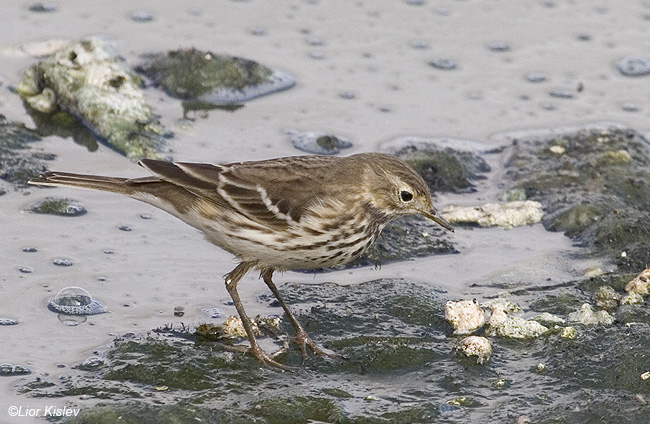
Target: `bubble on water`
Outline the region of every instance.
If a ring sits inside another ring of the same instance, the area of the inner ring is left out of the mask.
[[[89,292],[82,288],[78,287],[66,287],[58,292],[56,296],[50,299],[48,303],[48,308],[53,311],[68,315],[92,315],[106,312],[104,306],[100,301],[93,299]]]

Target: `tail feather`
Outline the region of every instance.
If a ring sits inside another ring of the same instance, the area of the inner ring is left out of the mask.
[[[70,186],[85,189],[106,191],[128,195],[134,192],[133,186],[129,184],[129,178],[110,177],[59,172],[47,172],[42,174],[38,177],[30,180],[29,184],[48,186]]]

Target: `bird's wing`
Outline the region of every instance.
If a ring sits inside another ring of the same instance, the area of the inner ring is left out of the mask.
[[[200,163],[170,162],[147,159],[140,160],[140,164],[164,180],[182,187],[220,206],[236,211],[269,228],[285,228],[299,222],[302,216],[315,201],[324,197],[325,181],[324,174],[331,170],[336,158],[312,156],[305,156],[254,162],[247,162],[219,165]]]

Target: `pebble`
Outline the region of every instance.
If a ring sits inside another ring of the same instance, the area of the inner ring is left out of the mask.
[[[594,294],[594,303],[598,308],[608,310],[612,310],[618,307],[621,297],[611,286],[600,286]]]
[[[305,152],[313,154],[332,155],[340,153],[341,149],[344,149],[352,147],[352,142],[345,137],[316,132],[303,132],[301,133],[294,133],[291,138],[292,144],[298,149]]]
[[[532,338],[537,337],[548,331],[548,328],[533,320],[529,320],[516,316],[510,316],[508,312],[509,307],[500,303],[494,303],[492,306],[492,312],[488,324],[486,335],[491,336],[497,336],[511,338]]]
[[[87,210],[80,204],[72,200],[65,198],[54,198],[48,197],[35,203],[30,207],[30,211],[34,213],[58,215],[59,216],[74,217],[81,216],[87,213]]]
[[[650,60],[644,57],[634,56],[628,56],[616,62],[616,66],[621,74],[627,76],[636,77],[645,75],[650,74]]]
[[[323,38],[319,37],[309,37],[307,40],[307,44],[311,45],[312,46],[323,46],[325,43]]]
[[[12,318],[2,317],[0,317],[0,326],[6,326],[17,325],[18,323],[18,321]]]
[[[31,373],[29,368],[19,365],[14,365],[7,363],[2,363],[0,366],[0,376],[22,375]]]
[[[560,324],[564,324],[566,321],[562,318],[556,315],[548,313],[549,312],[544,312],[532,318],[534,320],[541,323],[542,324],[553,324],[555,325]]]
[[[91,356],[78,365],[77,366],[76,368],[81,370],[88,371],[96,369],[100,367],[105,363],[103,359],[101,357],[95,356]]]
[[[430,47],[428,42],[423,40],[415,40],[411,42],[411,47],[422,50],[424,49],[428,49]]]
[[[42,3],[33,3],[28,6],[29,11],[39,13],[49,13],[54,12],[57,10],[56,6],[52,4]]]
[[[527,200],[528,201],[515,201],[497,204],[495,203],[489,203],[479,206],[471,207],[449,206],[441,216],[451,223],[477,224],[481,227],[492,227],[496,226],[504,228],[509,228],[533,224],[541,221],[543,214],[542,206],[539,202]]]
[[[485,316],[483,311],[476,301],[463,300],[458,302],[448,301],[445,305],[445,318],[451,325],[454,330],[454,334],[469,334],[483,326],[485,322]]]
[[[497,41],[489,44],[488,47],[489,50],[497,52],[502,52],[509,51],[510,47],[509,43],[501,41]]]
[[[136,22],[150,22],[154,20],[154,16],[153,13],[146,11],[137,11],[131,14],[131,19]]]
[[[53,264],[56,266],[60,266],[67,267],[74,265],[72,261],[68,259],[63,259],[59,258],[53,260]]]
[[[573,98],[575,94],[573,90],[567,89],[554,89],[548,92],[551,97],[566,99],[570,99]]]
[[[249,32],[250,34],[256,36],[262,36],[266,35],[267,31],[265,28],[261,27],[254,27],[249,30]]]
[[[456,63],[453,59],[445,58],[437,58],[430,61],[429,60],[429,65],[434,68],[442,70],[452,70],[457,68],[457,64]]]
[[[541,72],[532,72],[528,74],[527,74],[526,78],[529,82],[536,83],[543,82],[547,80],[547,75]]]
[[[207,307],[209,308],[204,308],[202,311],[203,313],[211,318],[219,318],[223,316],[225,312],[221,309],[216,307]]]
[[[621,109],[624,111],[629,112],[638,112],[640,109],[639,105],[635,103],[631,102],[625,102],[621,105]]]
[[[468,358],[475,359],[476,363],[480,365],[490,360],[493,353],[491,343],[487,338],[478,336],[470,336],[462,339],[454,348],[454,352],[458,355]]]
[[[647,268],[625,285],[625,291],[629,294],[635,293],[641,296],[647,296],[650,292],[650,268]]]
[[[581,306],[580,310],[573,312],[568,315],[568,321],[579,323],[585,325],[611,325],[615,321],[614,317],[604,310],[600,310],[595,312],[593,310],[589,304],[586,303]]]

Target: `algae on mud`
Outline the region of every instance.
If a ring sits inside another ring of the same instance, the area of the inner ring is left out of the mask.
[[[30,108],[41,113],[54,114],[64,111],[72,115],[88,128],[102,141],[130,158],[160,158],[165,138],[169,136],[144,100],[140,78],[125,67],[120,59],[109,51],[104,42],[96,38],[67,43],[48,58],[33,65],[25,71],[22,81],[14,89]]]
[[[82,408],[85,399],[103,399],[102,404],[85,408],[69,423],[92,422],[175,422],[198,418],[203,422],[274,423],[337,422],[343,424],[386,423],[474,422],[478,423],[507,422],[514,416],[528,415],[538,422],[571,423],[583,418],[596,419],[598,406],[603,404],[626,416],[619,423],[639,423],[650,418],[650,405],[633,401],[635,395],[650,395],[650,386],[640,376],[650,368],[650,356],[644,347],[650,342],[649,326],[578,327],[576,338],[563,338],[561,329],[553,329],[536,339],[522,340],[493,338],[494,357],[480,365],[453,355],[460,338],[451,336],[451,329],[441,316],[448,297],[432,286],[399,279],[374,281],[346,287],[335,284],[286,284],[280,288],[292,308],[302,311],[301,319],[312,336],[349,359],[339,360],[310,356],[305,363],[306,373],[277,373],[261,368],[254,358],[224,350],[219,344],[201,339],[189,331],[152,333],[141,337],[129,335],[116,339],[103,362],[87,370],[77,368],[58,380],[28,376],[18,384],[21,391],[35,397],[73,397]],[[578,294],[581,286],[601,285],[605,277],[598,277],[585,283],[545,289],[551,294],[568,290]],[[303,360],[295,345],[280,361],[299,366]],[[512,302],[519,302],[531,293],[512,295]],[[293,327],[284,320],[281,327],[290,331]]]
[[[33,150],[31,144],[41,139],[37,133],[33,130],[26,128],[24,124],[9,121],[2,115],[0,115],[0,179],[4,180],[18,187],[25,187],[30,179],[36,177],[47,170],[44,161],[50,160],[54,160],[54,155],[48,154]]]
[[[527,198],[541,202],[547,215],[543,221],[547,228],[554,231],[562,231],[596,253],[605,255],[616,262],[622,270],[638,271],[639,264],[650,263],[650,242],[647,237],[650,232],[650,212],[646,211],[650,200],[650,143],[639,133],[621,124],[606,123],[590,125],[579,129],[512,133],[502,136],[513,144],[508,148],[510,156],[505,166],[505,178],[506,190],[523,189]]]
[[[251,60],[233,56],[221,55],[192,48],[146,55],[142,64],[138,65],[137,70],[149,78],[157,85],[162,87],[170,96],[182,99],[219,104],[236,104],[274,92],[289,89],[295,85],[295,79],[287,73],[269,68]]]

